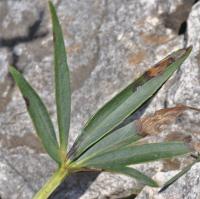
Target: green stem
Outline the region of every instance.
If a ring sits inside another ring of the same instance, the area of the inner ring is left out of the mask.
[[[34,199],[48,199],[48,198],[53,192],[62,182],[65,178],[65,177],[69,175],[69,169],[63,166],[59,168],[52,176],[47,182],[39,191],[33,198]]]

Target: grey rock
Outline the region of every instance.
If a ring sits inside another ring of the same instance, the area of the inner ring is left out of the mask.
[[[198,23],[199,3],[193,6],[194,1],[188,0],[149,0],[123,1],[119,0],[113,1],[105,0],[97,1],[87,0],[83,1],[71,0],[55,1],[64,32],[72,83],[72,113],[70,139],[70,147],[87,119],[104,103],[125,86],[148,68],[173,50],[183,47],[192,43],[194,47],[193,53],[189,60],[182,66],[180,71],[164,86],[148,107],[145,114],[149,114],[160,108],[167,106],[172,106],[177,103],[182,103],[198,107],[199,97],[199,69],[198,60],[199,52]],[[39,93],[46,105],[55,124],[56,119],[53,83],[53,67],[51,23],[46,1],[20,1],[8,0],[0,2],[0,23],[2,28],[0,32],[0,140],[0,157],[1,163],[0,176],[0,194],[3,199],[12,198],[30,198],[51,175],[56,166],[44,152],[35,134],[20,93],[7,73],[7,66],[12,63],[21,71]],[[120,198],[129,195],[141,188],[140,184],[129,177],[104,173],[90,173],[73,175],[62,184],[51,198]],[[172,127],[172,131],[180,130],[185,132],[192,129],[198,138],[199,115],[189,112],[187,116],[183,117],[182,121]],[[151,164],[136,166],[141,170],[145,171],[151,176],[166,169],[166,165],[160,162]],[[181,25],[184,21],[188,22],[187,34],[179,33]],[[163,135],[156,139],[163,139]]]
[[[142,191],[136,198],[137,199],[164,199],[168,198],[173,199],[193,199],[200,198],[200,193],[199,191],[200,187],[200,183],[199,182],[200,178],[199,173],[200,165],[198,162],[197,164],[193,166],[189,172],[183,176],[171,186],[166,190],[164,192],[158,193],[159,189],[160,188],[153,188],[145,187]],[[175,174],[180,171],[172,171],[168,172],[158,172],[154,177],[154,179],[158,181],[161,185],[163,184],[169,179],[175,175]]]
[[[199,99],[200,95],[199,86],[199,69],[200,71],[199,62],[199,56],[200,58],[199,49],[199,35],[195,34],[200,30],[200,19],[199,15],[200,11],[200,3],[196,3],[193,7],[188,19],[187,45],[193,45],[193,51],[191,55],[179,72],[178,79],[177,83],[169,90],[167,98],[169,105],[172,105],[176,103],[182,103],[197,107],[199,107]],[[162,193],[158,195],[158,189],[144,188],[142,192],[135,198],[140,199],[144,199],[148,198],[161,199],[167,198],[180,199],[191,199],[200,198],[199,190],[200,186],[199,174],[200,164],[198,163],[184,176],[180,179],[177,182]],[[188,113],[178,124],[174,126],[172,130],[182,132],[187,132],[191,133],[194,138],[199,141],[200,140],[199,123],[200,118],[198,114],[193,113]],[[169,178],[176,174],[173,172],[162,172],[155,175],[155,179],[160,180],[161,186]]]

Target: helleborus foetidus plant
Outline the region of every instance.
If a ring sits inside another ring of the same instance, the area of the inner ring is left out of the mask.
[[[168,56],[150,69],[120,92],[100,109],[97,112],[86,124],[71,149],[67,152],[68,139],[70,124],[71,102],[70,79],[63,37],[56,11],[52,3],[50,1],[49,6],[51,14],[53,27],[54,51],[54,58],[55,90],[57,114],[58,132],[59,135],[57,139],[52,121],[44,104],[36,92],[18,71],[12,66],[9,70],[20,90],[27,105],[27,109],[32,120],[36,131],[44,148],[49,155],[58,165],[58,169],[49,180],[34,197],[36,199],[45,199],[49,197],[56,187],[60,185],[65,178],[72,173],[88,169],[114,172],[124,174],[132,177],[140,181],[146,185],[157,187],[157,183],[145,174],[131,167],[131,165],[187,154],[193,151],[191,145],[182,141],[145,144],[137,144],[140,139],[151,134],[148,128],[150,123],[147,118],[134,121],[120,128],[118,126],[157,92],[161,87],[181,65],[191,52],[191,47],[178,50]],[[158,113],[162,115],[162,118],[166,118],[167,113],[179,114],[183,109],[176,107],[173,109],[167,109]]]

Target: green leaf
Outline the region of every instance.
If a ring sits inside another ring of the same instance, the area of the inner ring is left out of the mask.
[[[75,164],[85,167],[96,167],[98,168],[108,166],[122,165],[126,165],[137,164],[146,162],[153,161],[165,158],[169,158],[180,155],[186,154],[190,152],[191,152],[191,150],[185,143],[179,142],[168,142],[164,143],[155,143],[140,145],[126,146],[128,147],[118,149],[100,154],[96,156],[85,158],[85,159],[81,161],[77,161],[77,163]]]
[[[63,151],[66,151],[68,141],[68,137],[70,125],[71,102],[71,98],[70,81],[69,71],[67,63],[66,53],[65,48],[63,36],[61,28],[56,12],[55,8],[51,2],[49,2],[49,5],[51,13],[53,28],[54,50],[55,73],[55,88],[56,96],[57,114],[58,126],[59,130],[60,146]]]
[[[54,128],[46,108],[40,98],[34,90],[18,71],[14,68],[10,66],[9,70],[11,74],[18,86],[21,91],[21,92],[26,103],[27,109],[32,120],[37,133],[40,138],[43,145],[49,155],[58,163],[60,163],[59,147],[57,142],[55,133]]]
[[[138,140],[142,138],[142,136],[140,133],[140,129],[138,128],[137,121],[134,121],[129,124],[114,131],[102,139],[84,153],[78,160],[82,160],[91,156],[96,156],[99,154],[107,152],[111,150],[117,149],[137,141]]]
[[[159,193],[163,192],[165,190],[171,185],[175,182],[181,177],[189,171],[194,164],[200,161],[200,158],[194,161],[189,165],[185,167],[182,171],[178,172],[176,175],[166,182],[163,186],[159,191]]]
[[[153,180],[149,177],[141,172],[133,168],[121,166],[122,165],[116,165],[112,167],[107,166],[109,167],[104,166],[106,167],[102,168],[105,169],[107,171],[111,172],[115,172],[123,174],[134,178],[138,180],[144,184],[152,187],[158,187],[158,184]]]
[[[94,144],[104,137],[104,136],[110,132],[126,118],[135,111],[157,91],[169,78],[180,66],[190,53],[192,48],[190,47],[186,49],[181,49],[172,53],[163,60],[150,69],[146,72],[134,82],[127,87],[118,94],[110,101],[101,108],[88,122],[69,153],[72,154],[72,159],[76,159],[78,157]]]

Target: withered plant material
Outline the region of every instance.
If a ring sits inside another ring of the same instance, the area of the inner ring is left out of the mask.
[[[155,135],[159,133],[168,125],[172,124],[184,111],[189,110],[194,110],[200,112],[200,109],[184,105],[178,105],[178,106],[170,108],[161,109],[155,112],[153,115],[147,116],[138,120],[138,127],[142,136],[153,135]]]

